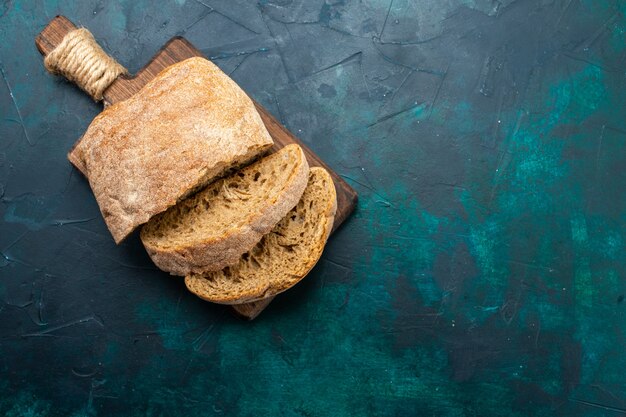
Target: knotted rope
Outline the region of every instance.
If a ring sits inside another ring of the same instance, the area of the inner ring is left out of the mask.
[[[95,40],[92,34],[86,28],[81,28],[72,31],[65,35],[61,43],[46,56],[44,62],[45,67],[50,73],[62,75],[75,83],[97,101],[102,100],[105,89],[121,74],[126,74],[127,70],[104,52]]]

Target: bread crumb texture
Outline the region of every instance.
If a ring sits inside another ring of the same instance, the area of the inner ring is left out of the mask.
[[[241,255],[252,248],[267,233],[297,204],[306,188],[309,170],[305,155],[298,145],[292,144],[223,179],[214,182],[201,191],[152,219],[142,228],[141,237],[145,247],[157,266],[175,275],[185,275],[191,272],[215,271],[236,263]]]
[[[305,277],[319,259],[331,230],[336,210],[336,194],[332,178],[324,168],[315,167],[310,170],[307,186],[298,204],[251,250],[242,255],[237,264],[215,272],[188,275],[185,279],[187,288],[202,299],[223,304],[240,304],[271,297],[288,289]]]

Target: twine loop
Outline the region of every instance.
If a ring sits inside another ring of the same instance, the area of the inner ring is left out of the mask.
[[[127,70],[101,49],[90,32],[84,28],[79,28],[66,34],[61,43],[48,54],[44,60],[45,67],[50,73],[62,75],[71,81],[75,83],[97,101],[102,100],[104,90],[121,74],[127,74]]]

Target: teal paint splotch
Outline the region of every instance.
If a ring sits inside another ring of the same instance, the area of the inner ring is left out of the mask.
[[[626,47],[626,23],[622,21],[618,21],[612,24],[611,40],[612,48],[617,52],[623,52]],[[626,7],[622,2],[622,6],[621,13],[626,16]]]
[[[606,104],[607,94],[607,90],[604,81],[604,76],[602,70],[598,67],[594,65],[589,65],[579,72],[572,75],[572,79],[558,83],[551,88],[551,99],[554,100],[554,108],[550,116],[547,120],[546,128],[554,127],[553,123],[579,123],[590,116],[604,104]]]
[[[400,275],[404,275],[417,278],[415,282],[419,289],[422,296],[427,304],[431,304],[440,299],[442,290],[435,285],[431,271],[438,250],[437,245],[432,238],[440,228],[447,223],[447,219],[434,216],[422,207],[417,200],[409,196],[408,190],[398,183],[391,189],[379,192],[371,196],[367,200],[361,199],[360,210],[367,214],[368,228],[373,231],[374,242],[368,254],[370,258],[362,264],[362,270],[357,270],[358,274],[368,276],[373,280],[383,281],[393,281]],[[386,265],[378,276],[371,276],[368,272],[371,265]]]
[[[592,308],[595,290],[588,258],[589,242],[586,220],[581,214],[575,214],[571,220],[571,227],[572,239],[576,258],[575,265],[574,288],[576,292],[576,304],[586,310]]]
[[[473,253],[482,272],[481,280],[496,280],[505,286],[500,293],[502,305],[507,305],[506,297],[515,285],[516,274],[531,275],[544,285],[552,286],[556,293],[549,299],[532,294],[532,302],[526,302],[518,317],[528,319],[530,311],[534,311],[543,329],[579,328],[574,337],[582,346],[583,379],[587,369],[594,369],[606,346],[612,346],[612,331],[597,325],[598,295],[607,283],[601,268],[592,264],[592,260],[614,260],[613,251],[596,252],[599,247],[607,248],[607,242],[621,242],[621,234],[605,226],[593,229],[597,243],[591,246],[587,218],[578,208],[582,197],[578,189],[568,186],[579,174],[575,166],[564,159],[571,144],[557,132],[565,126],[584,123],[605,107],[610,105],[602,71],[593,65],[573,74],[569,80],[554,83],[546,89],[549,93],[543,107],[529,109],[535,114],[522,113],[523,117],[509,117],[515,124],[509,127],[511,133],[505,141],[506,164],[498,166],[493,186],[497,188],[496,196],[488,219],[481,220],[479,208],[469,190],[463,198],[467,211],[475,217],[471,232]],[[555,278],[562,277],[563,271],[556,271],[550,266],[554,261],[557,242],[563,234],[571,236],[574,262],[570,286],[561,279],[558,285],[553,285]],[[541,384],[547,392],[554,393],[564,388],[561,384],[562,375],[555,371],[556,379],[545,379]],[[565,300],[574,298],[575,317],[566,314],[552,304],[558,299]],[[511,238],[528,237],[538,238],[539,250],[516,246]],[[520,268],[520,260],[513,258],[520,253],[532,254],[531,258],[546,260],[542,263],[525,265],[533,269]],[[570,218],[570,222],[554,222],[556,214]],[[520,228],[516,223],[523,218],[524,227]]]
[[[562,343],[571,344],[572,370],[580,360],[584,369],[597,367],[597,354],[603,351],[602,342],[611,347],[609,331],[594,325],[592,309],[597,303],[598,269],[590,260],[602,258],[614,260],[615,252],[610,250],[601,255],[594,248],[610,248],[622,241],[621,234],[606,226],[593,229],[597,237],[590,238],[586,229],[587,218],[578,209],[581,199],[580,189],[569,186],[579,174],[578,165],[567,160],[566,156],[577,140],[563,137],[564,128],[585,123],[605,110],[609,96],[602,71],[591,64],[574,73],[566,80],[553,80],[542,85],[543,97],[534,96],[521,111],[501,113],[502,129],[506,134],[490,185],[485,188],[483,178],[456,194],[466,217],[456,216],[436,217],[422,210],[419,201],[408,193],[409,184],[397,181],[390,185],[362,192],[359,210],[376,242],[376,230],[387,230],[381,236],[382,244],[375,244],[368,251],[357,274],[372,282],[372,290],[387,280],[387,290],[404,301],[395,305],[394,298],[378,297],[383,326],[389,326],[406,336],[408,326],[417,326],[417,330],[404,341],[396,340],[397,346],[413,347],[425,342],[419,332],[434,331],[445,334],[456,325],[471,331],[496,321],[506,326],[517,323],[528,331],[528,336],[519,334],[520,342],[539,343],[540,338],[578,327],[581,331]],[[450,253],[454,240],[436,244],[439,233],[451,230],[468,245],[479,274],[463,285],[467,308],[458,309],[464,316],[449,315],[449,310],[456,287],[449,290],[437,282],[433,273],[434,259],[441,253]],[[563,352],[556,347],[546,366],[527,365],[529,357],[520,358],[520,368],[508,374],[505,379],[537,384],[549,395],[558,396],[569,389],[563,382],[572,371],[562,367]],[[460,103],[453,111],[433,109],[431,120],[464,136],[484,130],[485,120],[467,121],[478,116],[468,103]],[[575,259],[569,285],[560,278],[564,272],[552,266],[563,236],[571,236]],[[520,283],[527,280],[551,289],[550,296],[532,291],[519,300]],[[416,120],[408,116],[393,123],[395,133],[415,128]],[[384,153],[404,154],[402,149],[386,147],[377,150],[380,167],[389,160]],[[558,304],[574,300],[575,315],[563,311]],[[373,274],[367,263],[386,266]],[[404,236],[406,245],[394,244],[394,237]],[[421,150],[418,142],[410,154],[415,157]],[[597,337],[593,343],[585,340],[591,333]],[[512,390],[504,389],[504,397],[515,395]],[[557,213],[566,217],[564,221],[555,219]],[[386,302],[394,306],[390,314]],[[599,242],[591,246],[589,239]]]
[[[29,390],[24,389],[18,392],[16,395],[8,397],[0,396],[0,411],[4,417],[46,417],[51,414],[52,405],[47,401],[38,397]],[[4,383],[0,380],[0,386],[2,392],[8,392],[9,390],[8,384]]]
[[[580,196],[567,186],[572,174],[568,163],[562,156],[567,143],[555,134],[555,128],[573,123],[581,123],[595,112],[606,97],[606,91],[597,68],[591,66],[572,76],[572,80],[549,86],[549,93],[544,105],[538,109],[532,109],[534,114],[524,111],[508,117],[511,122],[505,142],[503,153],[495,170],[492,187],[487,195],[481,198],[495,204],[494,213],[489,220],[481,220],[476,198],[468,191],[462,197],[466,211],[474,218],[472,230],[472,245],[484,273],[489,274],[499,268],[501,276],[508,276],[508,268],[501,261],[510,258],[506,237],[512,235],[509,224],[521,215],[529,221],[536,230],[543,230],[542,237],[549,238],[552,216],[561,209],[567,209],[576,203]],[[493,263],[493,258],[500,258],[500,266]]]
[[[180,313],[178,307],[179,305],[168,299],[162,301],[156,305],[145,303],[138,305],[136,314],[139,320],[149,323],[156,329],[156,332],[161,339],[164,347],[169,350],[185,350],[189,348],[190,341],[186,336],[189,329],[187,323],[180,320]]]

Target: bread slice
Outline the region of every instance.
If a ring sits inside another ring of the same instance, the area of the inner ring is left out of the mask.
[[[161,269],[174,275],[186,275],[193,272],[215,271],[236,263],[241,255],[256,245],[298,202],[306,187],[309,169],[305,155],[299,145],[292,144],[223,179],[214,182],[198,193],[150,220],[142,229],[140,237],[154,263]]]
[[[234,166],[245,164],[269,149],[273,142],[252,101],[235,82],[208,60],[196,56],[166,68],[132,97],[108,107],[94,119],[83,136],[68,155],[69,159],[88,179],[105,221],[116,242],[120,242],[137,227],[223,174]]]
[[[300,201],[253,249],[242,256],[237,264],[219,271],[201,274],[190,274],[185,279],[185,284],[190,291],[205,300],[223,304],[241,304],[268,298],[287,290],[306,276],[320,258],[327,239],[331,231],[337,206],[336,193],[332,178],[324,168],[313,167],[310,171],[307,187]]]

